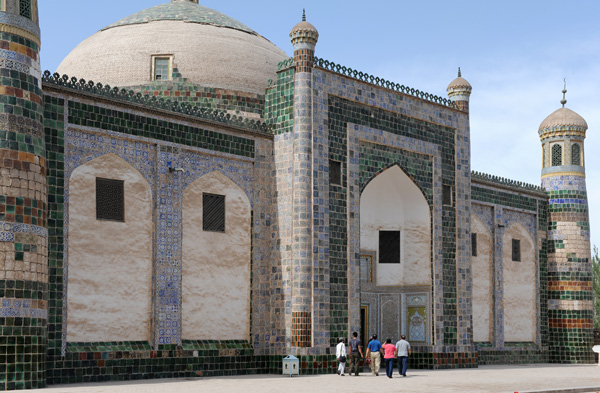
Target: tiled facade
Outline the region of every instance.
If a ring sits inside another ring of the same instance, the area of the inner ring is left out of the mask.
[[[318,32],[304,20],[291,33],[295,57],[281,63],[277,75],[263,95],[196,85],[174,70],[173,79],[119,91],[62,76],[39,75],[38,43],[29,22],[1,14],[0,22],[15,25],[24,35],[0,33],[0,262],[0,330],[0,390],[43,387],[47,384],[138,379],[279,373],[284,355],[299,356],[301,374],[333,373],[335,369],[335,343],[357,330],[363,337],[407,334],[413,346],[410,367],[436,369],[507,363],[556,362],[591,362],[591,273],[589,267],[589,224],[584,176],[551,170],[543,180],[543,188],[471,172],[469,105],[470,85],[460,77],[451,86],[450,99],[434,96],[314,57]],[[112,156],[147,182],[152,197],[151,284],[148,340],[80,342],[69,338],[69,284],[74,282],[70,245],[72,174],[92,161]],[[240,189],[251,205],[250,294],[247,338],[226,340],[199,339],[182,335],[184,315],[183,194],[194,181],[215,171]],[[429,284],[384,287],[360,275],[365,256],[376,264],[377,257],[361,249],[361,196],[372,182],[391,168],[399,169],[419,192],[428,215],[428,255],[419,255],[431,266]],[[504,236],[516,224],[534,243],[535,291],[533,321],[532,341],[508,341],[504,258],[512,251]],[[479,220],[491,236],[491,333],[489,342],[474,341],[471,217]],[[238,28],[234,23],[224,18],[227,28]],[[339,183],[332,172],[340,166]]]

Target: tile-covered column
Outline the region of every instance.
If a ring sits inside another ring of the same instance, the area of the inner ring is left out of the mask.
[[[47,334],[48,254],[46,160],[39,52],[40,42],[36,0],[30,2],[7,0],[0,11],[1,48],[0,67],[3,77],[0,83],[0,183],[0,290],[2,316],[0,320],[3,344],[0,349],[0,390],[39,388],[46,386],[45,374]]]
[[[548,332],[548,342],[550,350],[550,361],[558,363],[590,363],[595,360],[591,349],[593,342],[593,300],[589,218],[585,174],[585,159],[583,145],[587,128],[587,124],[583,118],[564,106],[566,101],[563,95],[562,107],[547,117],[541,124],[538,131],[545,152],[542,171],[542,186],[548,193],[548,210],[549,218],[547,254],[548,258],[547,272]]]
[[[456,154],[455,163],[456,167],[455,198],[456,224],[456,278],[457,338],[456,343],[459,347],[459,351],[467,350],[472,344],[473,333],[472,324],[472,293],[470,261],[470,210],[471,202],[470,137],[469,112],[469,100],[472,88],[470,84],[463,78],[459,69],[457,78],[451,82],[447,89],[449,97],[466,116],[459,116],[456,132]]]
[[[312,283],[313,271],[313,218],[312,175],[313,169],[312,156],[313,152],[312,113],[312,68],[315,48],[318,38],[318,32],[306,19],[303,14],[303,20],[294,27],[289,35],[294,46],[294,55],[296,70],[294,85],[294,105],[293,112],[294,116],[292,166],[292,204],[293,208],[291,217],[292,233],[292,278],[291,321],[291,347],[313,347]]]

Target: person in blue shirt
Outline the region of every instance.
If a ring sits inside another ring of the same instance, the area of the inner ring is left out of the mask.
[[[366,357],[371,360],[371,369],[373,374],[377,376],[379,375],[379,373],[381,362],[381,351],[382,347],[381,343],[377,340],[377,336],[375,333],[372,340],[368,344]]]

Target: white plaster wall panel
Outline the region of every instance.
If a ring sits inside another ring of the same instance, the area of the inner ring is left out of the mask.
[[[251,249],[250,230],[251,206],[245,192],[228,178],[219,172],[211,172],[191,183],[184,192],[182,204],[183,231],[182,266],[182,339],[247,340],[249,336],[250,302],[250,265]],[[217,232],[203,231],[202,216],[203,193],[225,195],[225,233]]]
[[[360,210],[360,231],[361,237],[360,246],[361,250],[373,251],[378,254],[379,230],[401,230],[401,264],[378,264],[375,270],[377,286],[404,286],[431,285],[430,248],[431,239],[429,207],[425,198],[419,189],[398,166],[393,166],[373,179],[367,186],[361,195]]]
[[[492,312],[493,308],[492,301],[493,280],[492,279],[492,240],[491,235],[485,226],[475,215],[471,215],[471,231],[477,235],[477,256],[471,256],[471,262],[473,289],[473,341],[478,342],[491,342],[492,334]]]
[[[504,287],[504,342],[536,342],[536,291],[537,273],[534,242],[526,229],[521,224],[517,223],[509,227],[504,234],[502,241],[503,245]],[[520,239],[521,262],[512,261],[512,239]]]
[[[80,43],[62,62],[57,69],[58,73],[115,86],[132,86],[150,83],[152,71],[151,56],[156,55],[173,55],[173,62],[181,74],[191,82],[205,86],[236,90],[261,94],[265,94],[269,79],[275,79],[278,62],[289,58],[285,53],[263,37],[234,29],[196,23],[187,23],[180,21],[156,21],[148,23],[122,26],[100,31]]]
[[[137,170],[116,155],[108,154],[90,161],[74,170],[69,180],[68,264],[69,278],[67,289],[68,303],[67,340],[71,342],[93,341],[140,341],[149,340],[152,266],[152,196],[149,184]],[[125,221],[121,222],[96,220],[96,177],[124,180]]]

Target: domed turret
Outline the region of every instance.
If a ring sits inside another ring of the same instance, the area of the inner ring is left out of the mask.
[[[319,34],[317,30],[313,25],[306,21],[306,15],[304,9],[303,11],[302,21],[293,27],[290,33],[291,42],[294,46],[294,49],[301,49],[301,47],[308,48],[314,50],[318,40]]]
[[[306,21],[306,15],[304,9],[303,12],[302,21],[294,26],[290,34],[291,41],[294,47],[294,56],[297,72],[310,72],[312,68],[315,49],[319,35],[317,29],[311,24]]]
[[[590,231],[584,160],[584,142],[587,124],[581,116],[564,106],[566,102],[565,95],[567,91],[566,84],[563,90],[562,108],[555,111],[543,120],[538,130],[543,150],[542,186],[548,192],[548,211],[550,226],[547,233],[548,281],[548,340],[550,352],[550,361],[558,363],[582,363],[593,362],[593,354],[590,349],[593,344],[593,307],[591,302],[565,302],[556,307],[556,299],[570,299],[574,289],[580,299],[592,299],[591,266],[590,262],[591,254],[589,236]]]
[[[260,94],[265,94],[269,79],[275,78],[278,63],[288,57],[282,50],[244,24],[215,10],[197,4],[197,0],[171,0],[171,2],[146,9],[115,22],[83,41],[63,61],[56,71],[70,76],[121,87],[146,85],[159,80],[170,80],[175,70],[190,82],[201,86]]]
[[[448,95],[451,101],[455,102],[461,110],[468,111],[469,109],[469,101],[472,89],[472,87],[468,81],[461,77],[461,73],[460,66],[458,72],[458,77],[455,79],[448,85],[447,90]]]

